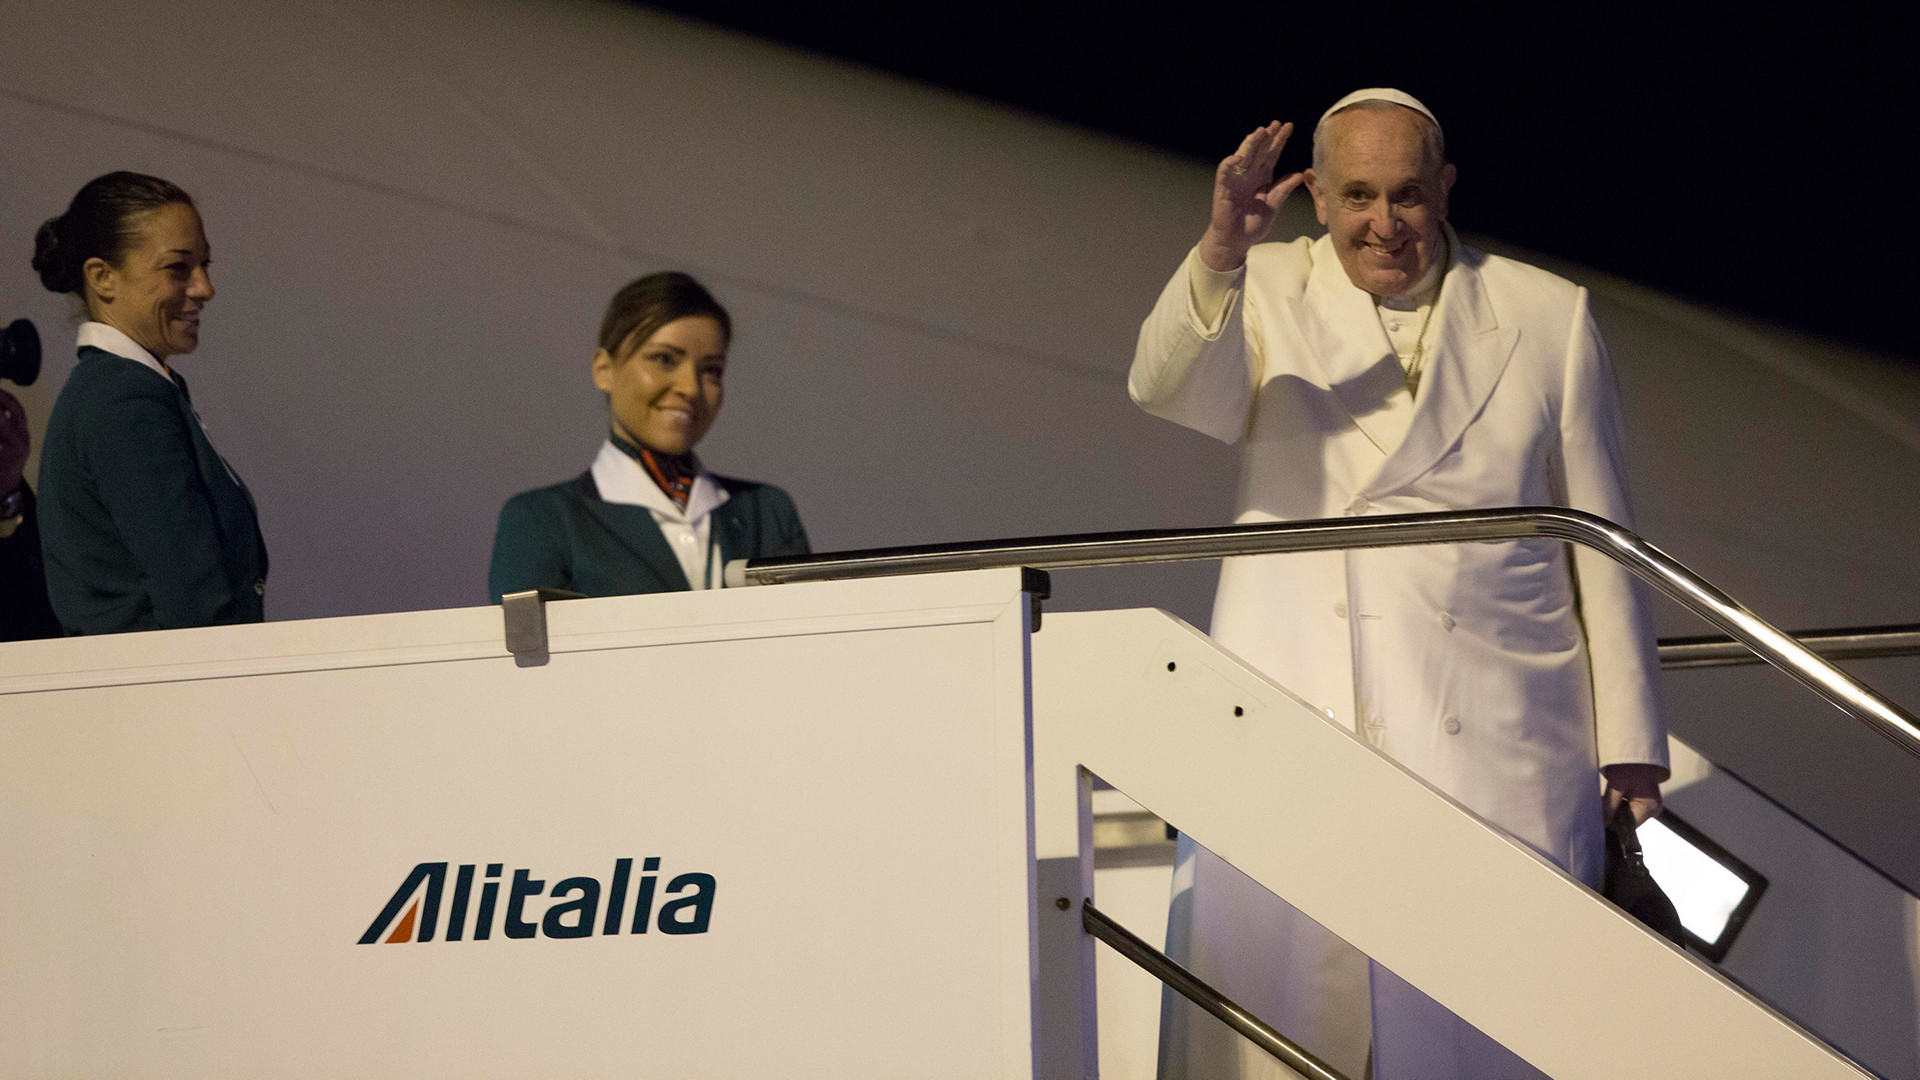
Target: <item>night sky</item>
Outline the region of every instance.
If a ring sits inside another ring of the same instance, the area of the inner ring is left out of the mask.
[[[1759,19],[1730,4],[1712,18],[1675,4],[1652,16],[1592,4],[1593,15],[1568,15],[1562,5],[1515,7],[1511,18],[1459,13],[1460,5],[1312,5],[1169,2],[1137,10],[1099,4],[1071,14],[1044,5],[788,3],[673,0],[653,6],[1216,163],[1247,131],[1270,119],[1294,120],[1300,129],[1281,164],[1282,173],[1305,167],[1311,122],[1341,94],[1366,85],[1394,85],[1422,99],[1439,116],[1460,175],[1450,216],[1457,226],[1748,316],[1920,363],[1920,339],[1909,332],[1920,284],[1920,176],[1915,170],[1920,47],[1891,21],[1841,20],[1842,5],[1810,5],[1797,15]]]

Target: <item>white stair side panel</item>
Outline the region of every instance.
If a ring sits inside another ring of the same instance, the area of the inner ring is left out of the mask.
[[[1037,843],[1042,857],[1071,853],[1076,766],[1086,767],[1558,1080],[1615,1078],[1626,1040],[1639,1077],[1775,1077],[1862,1077],[1859,1068],[1702,963],[1649,932],[1519,842],[1510,839],[1225,652],[1200,632],[1160,611],[1139,610],[1051,615],[1033,640]]]

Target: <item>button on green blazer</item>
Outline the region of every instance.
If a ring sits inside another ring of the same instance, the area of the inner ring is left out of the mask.
[[[79,349],[79,362],[58,396],[43,443],[38,513],[49,599],[67,634],[91,634],[262,621],[268,561],[252,496],[208,441],[181,386],[140,363],[90,346]]]
[[[689,590],[691,586],[649,510],[641,506],[606,502],[589,472],[562,483],[518,494],[507,501],[500,514],[489,574],[490,598],[497,604],[504,594],[542,587],[569,589],[592,597]],[[712,512],[712,531],[724,560],[809,554],[808,540],[791,497],[777,486],[708,474],[728,492],[728,500]]]

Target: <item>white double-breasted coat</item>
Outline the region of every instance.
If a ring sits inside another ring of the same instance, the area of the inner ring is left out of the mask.
[[[1619,410],[1606,352],[1589,314],[1586,290],[1543,270],[1466,247],[1448,230],[1453,255],[1436,299],[1423,379],[1400,440],[1386,412],[1405,376],[1369,295],[1348,280],[1328,239],[1255,245],[1223,315],[1210,326],[1195,307],[1190,254],[1143,324],[1128,389],[1141,408],[1243,448],[1235,520],[1251,522],[1545,504],[1583,509],[1630,527]],[[1600,554],[1547,539],[1235,558],[1223,563],[1211,630],[1217,641],[1470,808],[1592,884],[1603,859],[1598,766],[1668,761],[1653,688],[1657,666],[1647,596],[1630,574]],[[1337,1059],[1365,1052],[1365,1026],[1315,984],[1351,985],[1351,975],[1302,973],[1297,962],[1276,1008]],[[1176,898],[1168,947],[1195,959],[1250,955],[1228,939],[1238,904],[1208,904],[1204,867],[1182,864],[1191,895]]]

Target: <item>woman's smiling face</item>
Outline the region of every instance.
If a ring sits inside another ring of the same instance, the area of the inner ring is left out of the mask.
[[[175,203],[148,212],[138,231],[138,242],[131,246],[116,267],[99,258],[89,260],[84,268],[89,316],[120,330],[158,359],[189,353],[198,346],[201,312],[215,294],[209,275],[210,251],[199,216],[193,206]]]
[[[592,366],[594,385],[608,394],[611,414],[617,432],[643,446],[667,454],[689,453],[710,429],[722,405],[728,336],[719,321],[708,315],[690,315],[666,323],[638,345],[617,358],[604,349],[596,351]]]

